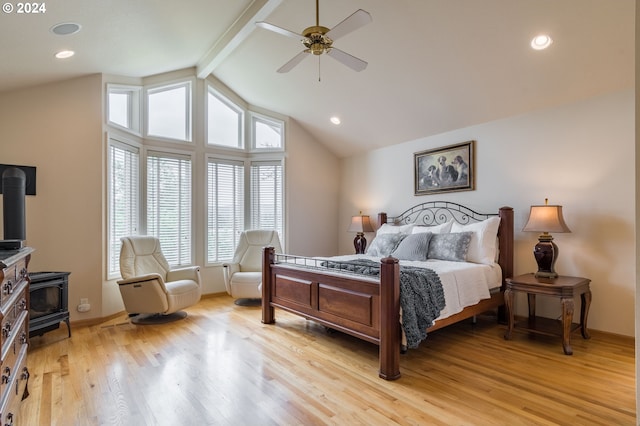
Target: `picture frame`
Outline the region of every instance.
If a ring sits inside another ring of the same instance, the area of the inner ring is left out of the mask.
[[[475,184],[475,141],[471,140],[466,142],[437,148],[414,153],[414,181],[415,195],[426,195],[438,193],[475,190]]]

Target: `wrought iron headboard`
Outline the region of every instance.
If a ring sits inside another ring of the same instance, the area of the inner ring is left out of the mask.
[[[412,223],[418,225],[433,226],[448,222],[452,219],[461,224],[467,224],[482,221],[494,216],[498,216],[498,213],[479,213],[465,206],[456,203],[443,201],[430,201],[415,206],[394,217],[388,217],[385,212],[378,215],[379,225],[386,223],[401,225]]]

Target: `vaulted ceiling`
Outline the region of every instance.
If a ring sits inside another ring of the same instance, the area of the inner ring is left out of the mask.
[[[194,66],[199,77],[211,74],[249,103],[293,118],[340,157],[476,124],[634,87],[635,0],[320,0],[320,25],[332,28],[359,8],[371,13],[372,22],[334,42],[336,47],[368,62],[368,68],[358,73],[325,55],[306,58],[290,72],[282,74],[275,71],[304,48],[297,40],[256,27],[254,22],[263,20],[298,33],[315,23],[315,0],[135,0],[67,0],[46,3],[46,11],[37,14],[17,13],[18,3],[9,3],[15,10],[0,12],[0,92],[95,73],[142,77]],[[545,31],[555,40],[549,49],[537,52],[529,47],[531,38]],[[59,36],[50,31],[54,25],[71,21],[82,25],[79,33]],[[75,50],[75,56],[65,60],[54,59],[54,53],[62,49]],[[328,121],[333,114],[341,117],[342,124],[337,127]]]

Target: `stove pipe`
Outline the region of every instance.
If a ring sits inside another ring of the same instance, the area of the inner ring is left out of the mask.
[[[12,167],[5,169],[2,175],[3,210],[4,214],[4,240],[26,240],[25,225],[25,206],[26,184],[26,175],[22,170],[16,167]]]

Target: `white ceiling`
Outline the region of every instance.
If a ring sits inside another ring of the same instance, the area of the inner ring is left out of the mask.
[[[95,73],[141,77],[194,66],[201,76],[211,73],[251,104],[292,117],[340,157],[476,124],[634,87],[635,0],[320,0],[320,25],[332,27],[360,8],[372,14],[373,22],[335,41],[335,46],[370,63],[367,69],[358,73],[326,56],[308,58],[286,75],[275,71],[303,48],[296,40],[255,27],[255,21],[262,20],[296,32],[315,24],[315,0],[69,0],[46,3],[46,13],[37,14],[0,13],[0,92]],[[545,31],[555,39],[552,47],[544,51],[534,51],[528,46],[531,37]],[[78,22],[83,29],[75,35],[56,36],[49,29],[61,22]],[[53,54],[62,48],[75,50],[77,55],[65,61],[55,60]],[[328,122],[331,115],[339,115],[343,123],[337,127]]]

